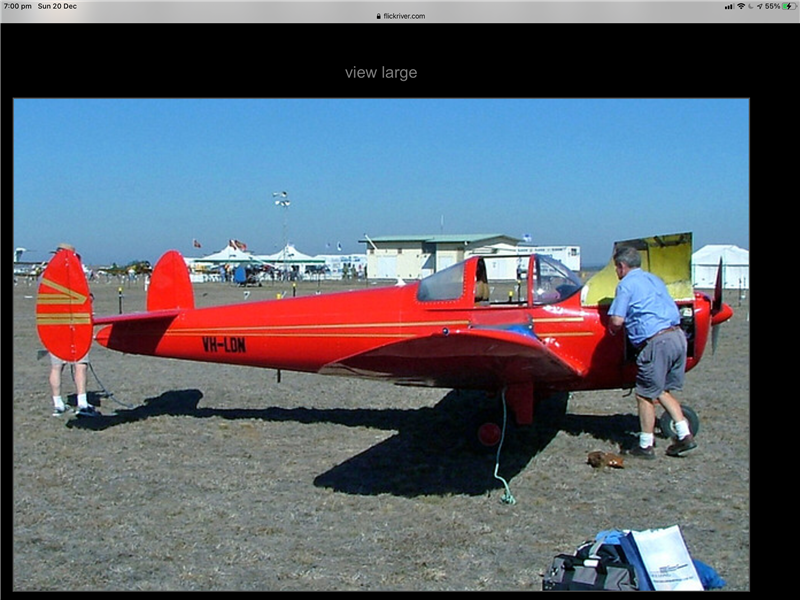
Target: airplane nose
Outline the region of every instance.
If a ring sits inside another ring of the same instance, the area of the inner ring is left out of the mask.
[[[722,303],[720,308],[717,312],[712,315],[712,326],[718,325],[730,319],[733,315],[733,311],[731,307],[726,303]]]

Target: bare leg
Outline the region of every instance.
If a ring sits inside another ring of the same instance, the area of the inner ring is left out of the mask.
[[[636,395],[641,432],[652,434],[654,433],[655,425],[655,409],[653,400]]]
[[[87,363],[76,363],[74,372],[75,382],[77,394],[86,394],[87,386],[87,369],[88,371]]]
[[[54,409],[53,416],[58,416],[64,413],[65,409],[65,405],[61,396],[61,382],[62,378],[63,364],[51,364],[49,379]]]
[[[680,403],[669,391],[665,391],[659,398],[660,403],[672,418],[675,424],[684,420],[684,415]]]
[[[49,380],[51,391],[53,397],[61,397],[61,378],[63,367],[63,365],[52,365],[50,371]]]

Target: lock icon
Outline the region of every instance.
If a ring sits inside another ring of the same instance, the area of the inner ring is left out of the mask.
[[[377,15],[377,19],[380,20],[381,18],[381,16],[379,12]]]

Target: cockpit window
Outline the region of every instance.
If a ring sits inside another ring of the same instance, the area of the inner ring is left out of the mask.
[[[455,300],[461,297],[464,289],[464,263],[462,262],[447,268],[421,280],[418,288],[417,299],[424,302],[437,301]]]
[[[582,288],[582,283],[578,276],[567,267],[557,260],[549,256],[539,255],[536,259],[536,274],[534,296],[534,304],[549,304],[558,302],[572,295]]]
[[[535,285],[533,301],[536,306],[559,302],[581,290],[582,282],[576,274],[556,259],[545,255],[537,255],[535,261]],[[482,284],[489,288],[496,287],[495,294],[503,296],[502,300],[489,301],[493,305],[520,304],[519,299],[515,302],[510,299],[513,295],[505,296],[507,288],[512,290],[514,286],[524,290],[525,280],[530,274],[520,267],[519,257],[492,257],[494,271],[504,273],[509,272],[510,276],[496,279],[490,277],[487,285],[485,276],[486,266],[481,258],[477,267],[476,300],[488,300],[488,289],[485,297],[478,298],[478,287]],[[420,281],[417,293],[417,299],[422,302],[451,301],[462,298],[465,287],[465,262],[461,262],[438,272]],[[511,271],[501,269],[496,263],[504,259],[514,260]],[[513,279],[516,272],[516,281]]]

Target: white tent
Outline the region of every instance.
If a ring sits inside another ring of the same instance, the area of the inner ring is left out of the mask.
[[[723,272],[722,283],[724,289],[749,289],[749,251],[733,245],[708,245],[692,254],[692,278],[695,288],[714,288],[720,261],[722,259]]]
[[[288,265],[298,265],[302,266],[317,265],[324,265],[326,259],[322,258],[312,257],[299,251],[292,244],[288,244],[283,250],[271,255],[264,255],[257,257],[263,260],[279,266],[285,262]]]
[[[196,263],[263,263],[264,261],[259,257],[254,256],[252,253],[243,251],[234,245],[230,244],[218,252],[203,257],[192,259]]]

